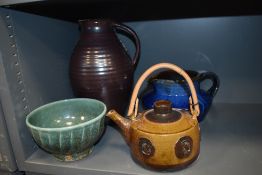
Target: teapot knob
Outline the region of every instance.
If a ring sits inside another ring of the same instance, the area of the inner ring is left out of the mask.
[[[157,114],[163,114],[161,115],[165,114],[168,114],[172,112],[172,103],[170,101],[164,100],[158,100],[160,101],[156,101],[154,104],[154,112]]]
[[[154,110],[145,114],[145,117],[149,120],[153,122],[164,123],[169,123],[174,122],[180,119],[181,117],[181,113],[175,110],[172,110],[172,103],[170,101],[164,100],[159,100],[154,103]]]

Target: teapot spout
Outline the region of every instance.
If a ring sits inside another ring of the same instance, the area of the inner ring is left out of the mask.
[[[108,117],[120,128],[123,135],[128,145],[130,142],[130,130],[131,120],[128,119],[123,117],[118,113],[114,110],[110,110],[106,115]]]

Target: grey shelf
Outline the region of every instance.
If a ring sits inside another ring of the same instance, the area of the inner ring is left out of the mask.
[[[0,2],[0,6],[6,6],[18,4],[29,3],[41,1],[43,0],[1,0]]]
[[[16,172],[2,171],[0,169],[0,175],[24,175],[24,173],[22,172]]]
[[[5,123],[4,116],[2,108],[2,104],[0,102],[0,173],[1,175],[1,171],[6,171],[13,172],[17,170],[17,167],[15,162],[13,153],[11,147],[11,145],[8,132],[7,133],[7,128]],[[1,83],[1,79],[0,82],[0,88],[2,88]],[[0,71],[2,74],[1,70]]]
[[[164,175],[174,174],[185,175],[189,175],[193,174],[198,175],[208,174],[217,175],[225,174],[236,175],[250,174],[254,175],[258,175],[262,173],[262,153],[261,149],[262,145],[262,127],[260,126],[262,121],[261,115],[262,111],[262,104],[214,104],[205,121],[201,125],[202,136],[201,145],[201,152],[199,158],[190,166],[182,170],[174,172],[165,172]],[[78,175],[83,174],[101,175],[106,174],[148,174],[155,175],[160,173],[142,168],[133,161],[130,155],[128,147],[117,130],[109,126],[101,141],[96,145],[94,151],[88,158],[70,163],[66,163],[58,161],[52,156],[40,149],[33,153],[26,161],[26,165],[27,169],[36,173],[57,174],[57,175],[70,174]]]
[[[257,174],[262,174],[262,153],[260,149],[262,145],[261,116],[262,108],[262,93],[259,93],[262,88],[262,71],[261,67],[262,47],[262,16],[254,16],[187,19],[132,22],[126,24],[131,27],[138,33],[142,46],[141,58],[135,73],[135,80],[141,75],[144,70],[155,63],[164,62],[174,63],[186,69],[199,70],[209,70],[217,73],[221,81],[221,86],[214,100],[214,104],[205,121],[201,124],[202,136],[200,157],[193,165],[183,170],[166,174],[197,174],[228,174],[232,175]],[[32,110],[41,105],[55,100],[73,97],[68,78],[68,64],[72,50],[79,37],[78,24],[62,20],[46,17],[46,13],[38,13],[44,16],[34,15],[30,13],[23,13],[13,9],[0,8],[0,45],[3,63],[0,68],[2,81],[1,96],[1,101],[5,120],[18,169],[32,175],[49,174],[72,174],[76,175],[85,174],[99,175],[104,174],[160,174],[156,172],[147,170],[134,163],[130,155],[128,147],[119,133],[113,127],[108,127],[104,136],[95,148],[93,154],[83,160],[70,163],[59,162],[50,155],[38,148],[33,141],[25,125],[25,116]],[[58,13],[54,5],[54,12],[68,19],[68,16],[77,17],[76,13]],[[40,12],[36,3],[32,3],[34,10]],[[126,44],[132,54],[132,43]],[[23,76],[17,76],[16,71],[21,71]],[[91,12],[83,6],[84,12]],[[90,17],[87,13],[82,17]],[[47,9],[52,8],[48,4]],[[170,11],[165,11],[173,13],[174,9]],[[105,13],[109,14],[108,8]],[[117,14],[117,16],[127,16]]]

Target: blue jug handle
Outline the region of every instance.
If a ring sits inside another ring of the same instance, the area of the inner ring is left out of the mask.
[[[214,97],[216,94],[219,88],[220,84],[220,80],[218,76],[215,73],[208,71],[204,72],[201,72],[199,76],[199,84],[201,84],[201,82],[202,82],[209,79],[210,80],[212,81],[212,85],[207,91],[206,89],[207,94],[208,94],[212,97]]]

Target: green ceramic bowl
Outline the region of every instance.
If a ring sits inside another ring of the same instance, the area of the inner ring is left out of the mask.
[[[102,135],[105,126],[104,122],[106,107],[104,103],[100,101],[94,99],[82,98],[77,98],[75,99],[71,99],[58,101],[47,104],[36,109],[29,114],[26,118],[26,124],[30,131],[34,139],[38,145],[46,151],[52,154],[60,160],[65,161],[69,161],[78,160],[90,154],[94,145]]]

